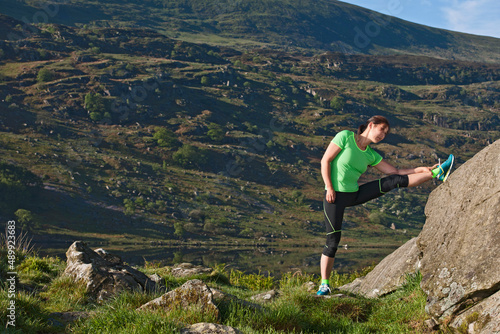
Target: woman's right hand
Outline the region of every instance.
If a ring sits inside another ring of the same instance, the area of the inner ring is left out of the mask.
[[[326,192],[326,199],[328,203],[334,203],[336,196],[336,194],[333,188],[328,188]]]

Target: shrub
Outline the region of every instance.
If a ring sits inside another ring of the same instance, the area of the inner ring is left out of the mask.
[[[383,223],[384,219],[384,214],[377,210],[373,210],[368,216],[369,221],[374,224],[379,224]]]
[[[245,274],[241,271],[237,270],[231,270],[230,277],[230,283],[234,285],[247,288],[251,290],[257,291],[262,290],[268,290],[274,287],[274,280],[272,276],[265,276],[259,273],[257,274]]]
[[[162,147],[172,147],[177,146],[178,142],[178,141],[173,132],[165,128],[160,127],[156,127],[153,137],[157,142],[158,145]]]
[[[97,112],[90,112],[89,117],[90,115],[91,120],[96,122],[101,121],[103,117],[102,117],[101,113]]]
[[[344,98],[339,96],[335,97],[330,101],[330,107],[333,109],[337,110],[341,110],[344,108],[345,102]]]
[[[206,76],[203,76],[201,79],[201,84],[205,86],[210,85],[210,78]]]
[[[92,112],[99,113],[104,113],[105,111],[105,105],[103,97],[99,94],[90,92],[89,93],[85,95],[84,104],[85,109],[89,111],[91,114]]]
[[[124,213],[127,215],[131,215],[135,213],[136,207],[135,202],[127,198],[123,200],[124,208]]]
[[[182,238],[185,232],[185,230],[182,222],[175,222],[174,225],[174,235],[179,238]]]
[[[54,80],[55,75],[56,74],[52,71],[44,68],[40,70],[37,75],[37,82],[40,83],[49,82],[53,80]]]
[[[40,227],[38,221],[31,211],[24,209],[19,209],[14,213],[17,218],[17,220],[20,224],[21,228],[27,231],[32,231]]]
[[[208,126],[209,131],[208,129],[207,135],[212,141],[219,142],[223,139],[225,135],[222,127],[218,124],[214,123],[210,123]]]
[[[195,165],[199,166],[205,164],[207,159],[205,151],[197,148],[197,147],[188,144],[184,144],[179,150],[174,153],[172,157],[174,162],[175,163],[182,167],[189,167]]]

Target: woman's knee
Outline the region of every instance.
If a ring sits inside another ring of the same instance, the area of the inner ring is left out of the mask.
[[[326,242],[322,253],[323,255],[334,258],[337,251],[341,236],[341,232],[339,231],[334,233],[327,235]]]
[[[390,176],[380,179],[380,188],[381,192],[388,192],[394,189],[401,187],[408,187],[409,183],[409,179],[407,175],[390,175]]]

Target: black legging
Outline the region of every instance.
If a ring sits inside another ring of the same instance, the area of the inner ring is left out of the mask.
[[[357,192],[336,192],[335,203],[330,203],[326,201],[326,195],[323,201],[324,206],[325,222],[327,236],[323,254],[329,257],[334,257],[341,237],[341,230],[344,212],[346,207],[358,205],[381,196],[393,189],[401,187],[408,187],[409,180],[407,175],[392,175],[387,177],[361,185]]]

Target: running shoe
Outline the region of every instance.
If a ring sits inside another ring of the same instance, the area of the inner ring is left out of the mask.
[[[439,170],[437,175],[436,176],[439,180],[445,182],[447,179],[450,173],[453,166],[454,160],[454,155],[450,154],[447,160],[442,164],[441,164],[437,167]]]
[[[321,284],[317,293],[317,295],[329,295],[331,292],[331,290],[328,284],[322,283],[324,284]]]

